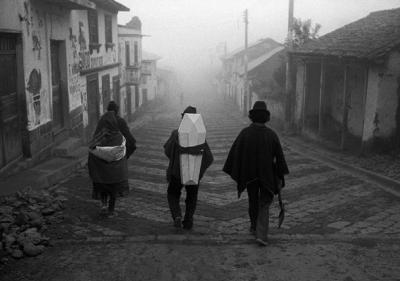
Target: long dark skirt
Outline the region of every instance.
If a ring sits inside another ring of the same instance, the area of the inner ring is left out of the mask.
[[[128,195],[129,193],[129,187],[128,180],[124,180],[124,181],[117,183],[99,183],[93,182],[92,198],[97,200],[101,200],[102,199],[102,195],[107,195],[115,197],[123,197]]]

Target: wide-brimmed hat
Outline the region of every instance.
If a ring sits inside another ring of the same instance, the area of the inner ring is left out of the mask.
[[[251,113],[257,111],[262,111],[270,113],[269,112],[267,109],[267,106],[265,102],[263,101],[256,101],[253,106],[253,108],[248,112]]]

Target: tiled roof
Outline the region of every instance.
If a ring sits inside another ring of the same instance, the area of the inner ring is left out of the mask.
[[[142,60],[147,61],[156,61],[161,59],[162,57],[153,53],[148,52],[143,50],[142,53]]]
[[[311,55],[322,55],[371,59],[377,58],[382,56],[400,44],[400,8],[387,10],[370,13],[368,16],[344,26],[315,40],[308,42],[293,52],[296,53]]]
[[[270,38],[265,38],[267,39],[262,39],[254,43],[248,45],[248,60],[250,61],[255,59],[269,52],[275,48],[282,45],[274,40]],[[232,59],[236,57],[240,57],[244,55],[244,48],[242,47],[230,53],[225,57],[222,59],[227,60]]]
[[[271,57],[285,49],[285,47],[283,46],[279,46],[257,58],[251,61],[249,61],[248,67],[248,71],[250,71],[254,69],[260,65],[264,62],[270,59]],[[240,68],[239,74],[242,75],[244,74],[244,68],[242,68],[241,70]]]

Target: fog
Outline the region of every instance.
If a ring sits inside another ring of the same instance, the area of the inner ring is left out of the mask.
[[[119,13],[118,20],[119,24],[125,24],[134,16],[138,16],[142,22],[142,33],[150,36],[143,38],[143,48],[147,51],[155,53],[162,57],[158,64],[162,67],[173,67],[177,72],[186,92],[192,92],[208,81],[213,74],[217,71],[220,64],[218,57],[224,50],[223,46],[226,41],[228,53],[233,50],[244,46],[244,34],[243,11],[248,8],[249,20],[249,43],[268,37],[283,43],[287,32],[288,0],[132,0],[117,0],[121,3],[129,7],[132,11]],[[322,27],[319,34],[322,35],[367,15],[373,11],[400,7],[400,0],[295,0],[294,17],[305,19],[310,18],[315,23],[320,23]]]

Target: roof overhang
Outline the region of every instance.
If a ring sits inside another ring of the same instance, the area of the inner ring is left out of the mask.
[[[120,11],[129,11],[131,10],[127,7],[113,0],[90,0],[93,2],[99,7],[109,11],[117,12]]]
[[[77,10],[88,9],[94,9],[97,7],[96,6],[92,1],[86,0],[41,0],[46,3],[56,5],[64,8],[73,10],[73,9]]]

